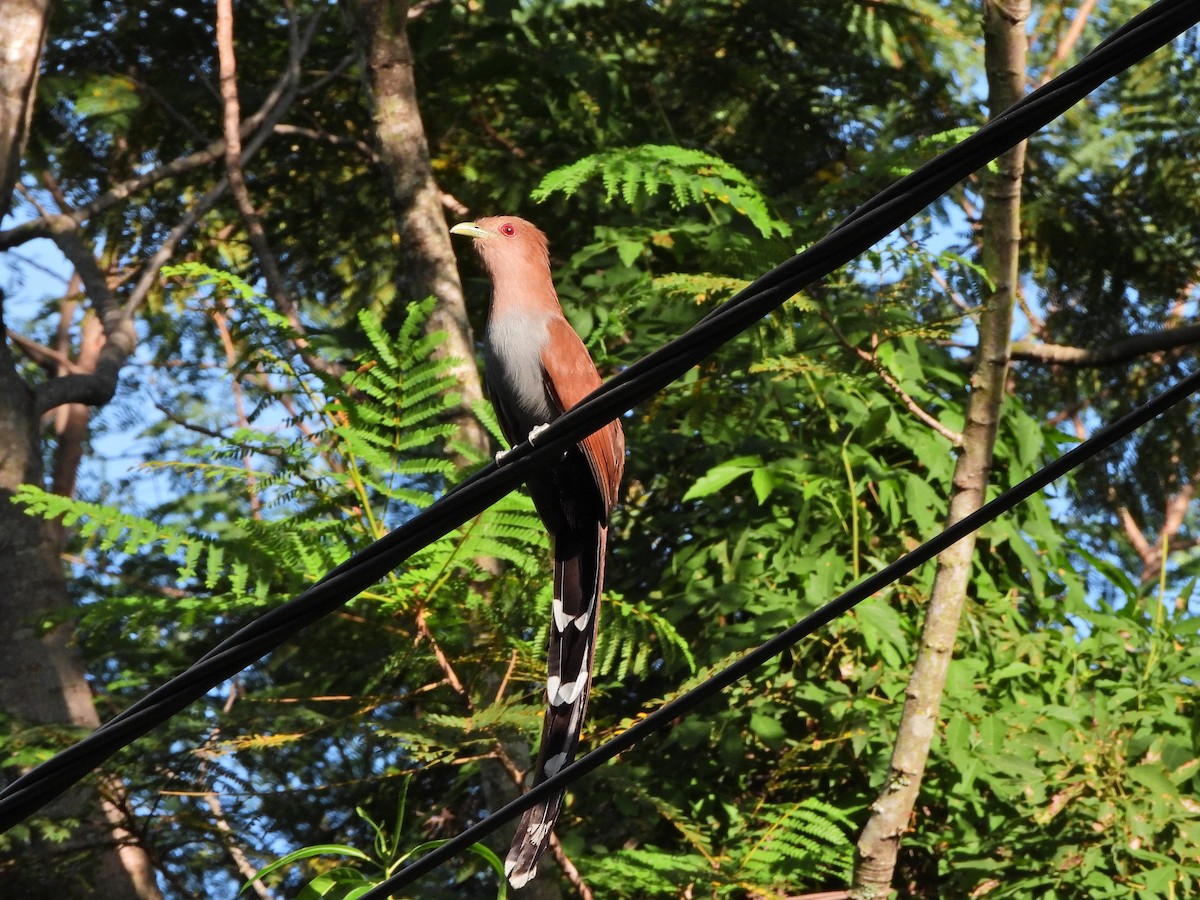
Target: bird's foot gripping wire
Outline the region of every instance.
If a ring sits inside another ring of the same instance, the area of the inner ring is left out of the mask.
[[[543,423],[532,428],[529,433],[527,439],[530,444],[533,444],[537,438],[549,428],[549,423]],[[514,451],[510,450],[500,450],[495,453],[495,461],[497,465],[502,465],[504,460]]]

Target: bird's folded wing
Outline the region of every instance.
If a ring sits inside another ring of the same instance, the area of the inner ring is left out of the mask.
[[[601,385],[602,381],[582,341],[565,319],[556,317],[548,323],[549,334],[541,356],[547,390],[558,409],[565,412]],[[585,438],[580,443],[607,511],[615,505],[624,464],[624,435],[619,423],[614,421]]]

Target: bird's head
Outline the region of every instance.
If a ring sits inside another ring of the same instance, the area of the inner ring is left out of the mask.
[[[538,228],[526,220],[515,216],[495,216],[457,224],[450,229],[450,233],[473,238],[475,247],[487,269],[494,275],[499,271],[533,265],[541,269],[549,270],[548,239]]]

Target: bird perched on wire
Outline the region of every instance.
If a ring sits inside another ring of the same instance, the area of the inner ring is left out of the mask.
[[[624,465],[624,435],[616,420],[587,437],[526,481],[532,500],[552,540],[554,564],[552,610],[548,653],[547,704],[533,784],[553,776],[575,757],[588,699],[605,562],[608,517],[616,502]],[[515,216],[498,216],[455,225],[450,233],[471,237],[493,285],[484,352],[485,381],[502,430],[511,445],[535,439],[540,430],[600,385],[602,381],[583,343],[564,317],[551,276],[547,237],[531,223]],[[524,812],[506,862],[506,875],[517,889],[533,878],[563,803],[562,792]]]

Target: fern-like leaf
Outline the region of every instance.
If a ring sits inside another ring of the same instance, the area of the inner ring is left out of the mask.
[[[728,206],[749,220],[765,239],[775,233],[784,238],[791,234],[791,227],[772,214],[764,197],[745,174],[719,157],[701,151],[673,145],[643,145],[593,154],[575,163],[548,173],[531,195],[540,203],[558,191],[571,197],[591,178],[600,178],[608,202],[619,196],[628,206],[636,208],[642,198],[653,199],[663,187],[669,187],[672,205],[679,208],[698,203],[716,203]]]

